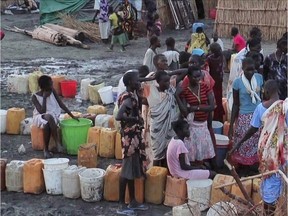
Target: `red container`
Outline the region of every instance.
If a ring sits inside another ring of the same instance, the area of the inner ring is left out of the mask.
[[[209,10],[209,17],[212,19],[216,19],[216,15],[217,11],[216,8],[213,8]]]
[[[64,80],[60,82],[60,86],[62,95],[63,97],[74,98],[76,94],[77,85],[77,81],[73,80]]]

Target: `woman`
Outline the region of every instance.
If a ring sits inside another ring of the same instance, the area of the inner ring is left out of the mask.
[[[264,62],[263,71],[263,76],[265,81],[269,79],[273,79],[277,81],[279,85],[279,91],[278,91],[280,100],[284,100],[287,96],[287,46],[287,38],[281,38],[277,43],[277,51],[267,56]]]
[[[144,97],[146,97],[149,106],[150,118],[150,125],[151,143],[153,155],[153,165],[167,167],[166,156],[166,152],[168,144],[172,137],[175,135],[171,126],[172,122],[177,120],[179,116],[179,113],[176,101],[174,97],[174,94],[176,90],[176,85],[186,74],[185,69],[183,69],[168,73],[162,70],[155,73],[155,78],[157,83],[153,82],[146,82],[143,87],[144,89]],[[157,65],[160,65],[162,60],[165,60],[167,66],[167,60],[164,55],[158,59]],[[179,74],[177,78],[173,75]]]
[[[200,68],[195,66],[189,66],[188,71],[189,85],[182,84],[182,89],[178,88],[175,96],[179,106],[181,112],[183,116],[187,118],[190,126],[190,138],[185,141],[186,146],[189,152],[188,155],[190,161],[196,161],[201,162],[206,159],[212,159],[215,155],[214,149],[212,141],[208,127],[207,122],[209,115],[214,109],[214,98],[212,90],[208,88],[206,84],[200,81],[202,77],[202,73]]]
[[[263,173],[274,170],[285,170],[285,164],[287,164],[287,147],[282,143],[285,143],[285,134],[287,137],[287,129],[288,117],[287,113],[288,105],[288,98],[285,101],[279,100],[277,80],[269,80],[265,82],[264,89],[264,93],[266,100],[258,105],[254,112],[250,127],[246,134],[239,143],[235,145],[233,149],[228,153],[231,154],[236,149],[240,147],[242,143],[248,139],[261,128],[261,135],[258,144],[259,168],[260,173]],[[273,215],[276,208],[275,204],[283,191],[282,188],[283,183],[281,177],[277,174],[273,174],[268,176],[263,177],[261,185],[261,196],[264,203],[264,208],[266,212],[266,215]]]
[[[208,46],[210,42],[209,38],[208,38],[204,32],[202,27],[198,27],[196,30],[196,33],[192,33],[191,37],[191,41],[188,50],[188,52],[191,53],[194,49],[199,48],[203,50],[207,55],[208,51]]]
[[[234,81],[233,86],[233,102],[231,118],[230,126],[229,131],[229,137],[231,140],[234,136],[234,144],[238,143],[242,139],[249,127],[251,119],[252,119],[253,113],[257,106],[261,101],[260,95],[263,83],[263,79],[261,74],[255,73],[255,64],[252,58],[245,58],[242,63],[242,68],[244,72],[241,76]],[[244,142],[238,150],[234,152],[231,156],[232,161],[244,165],[253,165],[258,162],[257,151],[257,145],[259,138],[260,134],[259,132],[254,134],[251,138]],[[235,131],[233,126],[235,122]]]
[[[223,74],[224,62],[225,60],[221,50],[221,46],[217,43],[212,43],[210,47],[211,54],[207,58],[207,62],[209,66],[210,75],[211,75],[215,82],[213,89],[214,94],[216,103],[216,107],[214,111],[213,119],[217,121],[223,122],[223,116],[225,113],[222,103],[222,95],[223,89],[222,91]]]
[[[127,34],[129,40],[132,40],[134,36],[133,35],[134,27],[135,23],[137,20],[137,9],[127,0],[123,0],[122,4],[121,4],[117,6],[123,9],[123,17],[122,27]]]

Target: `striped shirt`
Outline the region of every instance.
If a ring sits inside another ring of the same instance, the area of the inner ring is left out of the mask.
[[[183,91],[180,96],[181,98],[185,99],[187,103],[191,106],[208,105],[208,95],[211,91],[207,86],[207,85],[203,83],[199,83],[200,86],[199,97],[191,91],[189,85],[182,85]],[[208,117],[208,112],[202,112],[196,111],[195,113],[194,120],[204,122],[202,121],[207,121]]]

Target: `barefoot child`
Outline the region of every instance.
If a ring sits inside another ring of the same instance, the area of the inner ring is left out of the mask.
[[[175,131],[176,135],[170,142],[168,146],[167,153],[167,161],[169,170],[172,176],[180,178],[191,179],[209,179],[207,178],[213,179],[216,173],[214,171],[204,170],[199,167],[189,165],[188,155],[188,151],[184,143],[184,139],[190,137],[189,124],[184,120],[178,120],[172,123],[173,130]]]
[[[32,101],[35,107],[33,114],[33,124],[39,127],[44,129],[44,141],[45,145],[44,150],[44,158],[48,158],[52,157],[52,153],[48,151],[50,136],[52,135],[57,145],[57,151],[61,151],[62,146],[60,146],[59,140],[57,132],[57,125],[59,122],[59,117],[61,113],[61,108],[67,113],[74,119],[78,120],[69,110],[61,100],[53,88],[53,83],[51,77],[47,76],[48,75],[44,75],[39,78],[38,82],[39,88],[40,86],[40,91],[32,95]]]
[[[134,179],[144,176],[144,172],[143,161],[146,161],[145,146],[144,142],[142,138],[143,120],[141,117],[140,102],[136,93],[134,92],[140,90],[139,74],[137,73],[126,73],[123,78],[123,81],[126,87],[126,91],[121,94],[118,101],[119,110],[117,115],[116,120],[121,122],[122,153],[123,153],[122,168],[120,176],[119,189],[119,200],[121,207],[117,210],[117,214],[122,215],[136,215],[135,210],[148,210],[147,206],[137,203],[135,199],[135,194]],[[125,192],[127,183],[129,189],[129,193],[131,201],[127,208],[125,204]]]
[[[125,33],[122,27],[122,21],[123,21],[121,17],[117,12],[113,11],[113,7],[111,6],[109,6],[108,13],[109,15],[109,19],[111,23],[111,29],[112,35],[111,44],[109,48],[110,51],[113,51],[113,48],[116,43],[119,43],[121,47],[121,52],[125,52],[125,46],[124,46],[126,43],[127,42]]]

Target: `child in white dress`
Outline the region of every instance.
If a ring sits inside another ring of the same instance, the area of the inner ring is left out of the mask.
[[[61,108],[67,113],[74,119],[78,120],[69,110],[61,100],[56,92],[53,88],[53,83],[51,77],[46,75],[39,77],[38,84],[41,90],[36,93],[32,95],[32,101],[35,107],[33,114],[33,124],[36,126],[44,129],[44,141],[45,145],[44,150],[44,158],[48,158],[52,157],[52,153],[48,151],[50,136],[52,135],[57,145],[57,151],[61,151],[62,146],[60,146],[57,130],[57,126],[59,122],[59,117],[61,113]]]

